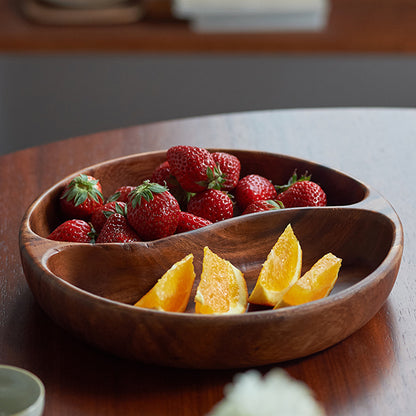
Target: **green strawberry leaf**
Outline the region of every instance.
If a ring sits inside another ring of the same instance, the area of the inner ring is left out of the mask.
[[[91,229],[89,233],[88,232],[88,236],[90,239],[90,243],[93,244],[96,242],[96,238],[98,237],[98,234],[92,224],[92,223],[89,222],[88,224],[89,224]]]
[[[155,183],[150,182],[150,180],[145,180],[142,184],[136,187],[130,194],[130,198],[133,208],[136,208],[137,205],[141,205],[142,198],[148,202],[154,199],[154,194],[162,193],[168,191],[168,190],[165,186]]]
[[[107,219],[113,215],[115,213],[117,213],[126,217],[127,215],[127,205],[124,206],[124,207],[119,204],[120,203],[116,203],[115,206],[115,211],[106,210],[102,210],[102,212]]]
[[[86,174],[80,174],[80,175],[72,179],[68,186],[67,190],[65,192],[60,198],[65,199],[69,202],[73,201],[75,206],[78,206],[82,204],[88,199],[92,200],[99,203],[105,200],[102,194],[96,187],[99,181],[95,179],[90,179]]]
[[[285,191],[291,187],[294,183],[302,181],[307,181],[311,180],[311,175],[309,175],[307,171],[302,175],[298,178],[296,168],[294,172],[292,175],[289,179],[288,183],[284,185],[274,185],[277,192],[281,193]]]
[[[108,198],[107,202],[113,202],[118,200],[120,196],[120,192],[116,192]]]
[[[201,181],[197,182],[197,184],[208,189],[212,189],[221,190],[222,187],[225,181],[225,174],[223,174],[218,164],[217,163],[216,168],[212,169],[208,166],[206,171],[207,179],[206,181]]]
[[[274,200],[267,200],[268,203],[274,207],[271,209],[283,209],[284,207],[283,203],[282,202],[277,200],[278,201]]]
[[[115,204],[115,209],[116,213],[120,214],[124,216],[127,216],[127,204],[124,205],[124,207],[118,203]]]

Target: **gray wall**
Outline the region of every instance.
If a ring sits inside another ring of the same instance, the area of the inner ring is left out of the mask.
[[[416,103],[416,56],[377,56],[255,55],[35,55],[4,55],[0,56],[0,154],[39,144],[103,130],[180,117],[251,110],[286,108],[361,106],[413,107]]]

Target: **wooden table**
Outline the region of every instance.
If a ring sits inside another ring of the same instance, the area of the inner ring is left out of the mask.
[[[344,172],[366,183],[377,190],[392,203],[402,221],[405,237],[404,256],[395,286],[386,303],[375,317],[359,331],[334,347],[309,357],[280,365],[294,377],[307,383],[326,408],[328,415],[346,416],[411,415],[416,411],[416,324],[415,320],[416,266],[416,223],[414,213],[416,199],[412,176],[416,158],[416,109],[317,109],[306,110],[267,111],[213,116],[157,123],[70,139],[21,151],[0,157],[0,362],[23,367],[37,374],[46,385],[46,401],[45,416],[166,415],[204,415],[222,398],[223,388],[240,370],[206,371],[172,369],[145,365],[112,356],[86,345],[56,325],[36,304],[26,283],[20,263],[18,244],[18,231],[21,218],[28,205],[44,190],[63,177],[79,169],[104,160],[133,153],[165,148],[180,143],[207,147],[242,148],[278,152],[312,160]],[[259,368],[264,373],[274,366]]]
[[[331,0],[331,9],[327,25],[324,30],[317,32],[288,32],[220,34],[199,34],[191,31],[187,22],[173,19],[170,10],[170,0],[142,0],[146,11],[145,19],[136,23],[122,26],[83,26],[79,27],[42,25],[31,22],[23,16],[19,9],[20,0],[0,0],[0,51],[19,52],[37,51],[70,52],[112,51],[147,52],[192,52],[289,53],[293,52],[310,53],[359,53],[366,52],[389,53],[414,53],[416,49],[416,3],[411,0]]]

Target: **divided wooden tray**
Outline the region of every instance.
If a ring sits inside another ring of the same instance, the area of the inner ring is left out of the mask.
[[[20,232],[20,247],[23,268],[29,285],[40,306],[59,324],[88,343],[117,355],[155,364],[189,368],[238,368],[270,364],[306,356],[325,349],[344,339],[367,323],[377,312],[386,300],[394,284],[402,257],[403,235],[400,220],[388,201],[366,185],[340,172],[312,162],[278,154],[224,149],[240,158],[242,165],[242,175],[258,173],[270,178],[275,183],[284,183],[296,168],[300,172],[309,171],[327,193],[329,206],[317,208],[293,208],[238,217],[194,231],[150,242],[96,245],[54,242],[45,238],[60,220],[57,199],[64,185],[79,172],[65,178],[42,194],[28,209],[22,221]],[[303,269],[308,269],[320,256],[330,251],[344,260],[335,289],[327,298],[304,305],[276,310],[260,310],[251,308],[243,315],[204,316],[193,313],[192,304],[186,313],[171,313],[137,308],[131,305],[145,293],[172,264],[191,252],[195,255],[196,287],[201,267],[203,246],[207,245],[216,253],[229,260],[244,272],[250,292],[253,287],[259,270],[269,251],[288,223],[291,223],[303,249]],[[154,168],[165,159],[166,151],[133,155],[104,162],[82,170],[100,179],[107,197],[120,185],[137,184],[149,176]]]

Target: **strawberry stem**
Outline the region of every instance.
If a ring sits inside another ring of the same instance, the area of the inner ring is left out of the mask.
[[[86,174],[81,174],[76,177],[70,182],[66,191],[61,197],[61,199],[66,199],[68,202],[73,201],[75,206],[78,206],[85,202],[87,199],[91,199],[98,203],[104,200],[104,198],[102,194],[96,187],[99,181],[95,179],[90,179]]]
[[[129,197],[131,202],[134,209],[137,205],[141,206],[142,197],[148,202],[154,199],[154,194],[166,192],[168,190],[165,186],[155,183],[150,182],[150,180],[145,180],[141,185],[137,186],[134,190],[130,192]]]
[[[288,183],[284,185],[274,185],[277,192],[281,193],[285,191],[291,187],[294,183],[303,181],[307,181],[311,180],[311,176],[312,175],[308,174],[308,171],[304,171],[306,172],[298,178],[296,168],[292,175],[289,179]]]
[[[208,166],[206,171],[207,179],[206,181],[201,181],[197,182],[197,184],[206,188],[207,189],[212,189],[221,190],[222,187],[225,181],[225,176],[222,172],[218,164],[214,169]]]
[[[267,200],[267,202],[275,208],[272,209],[283,209],[284,207],[283,203],[282,202],[277,200],[278,201],[274,200]]]

